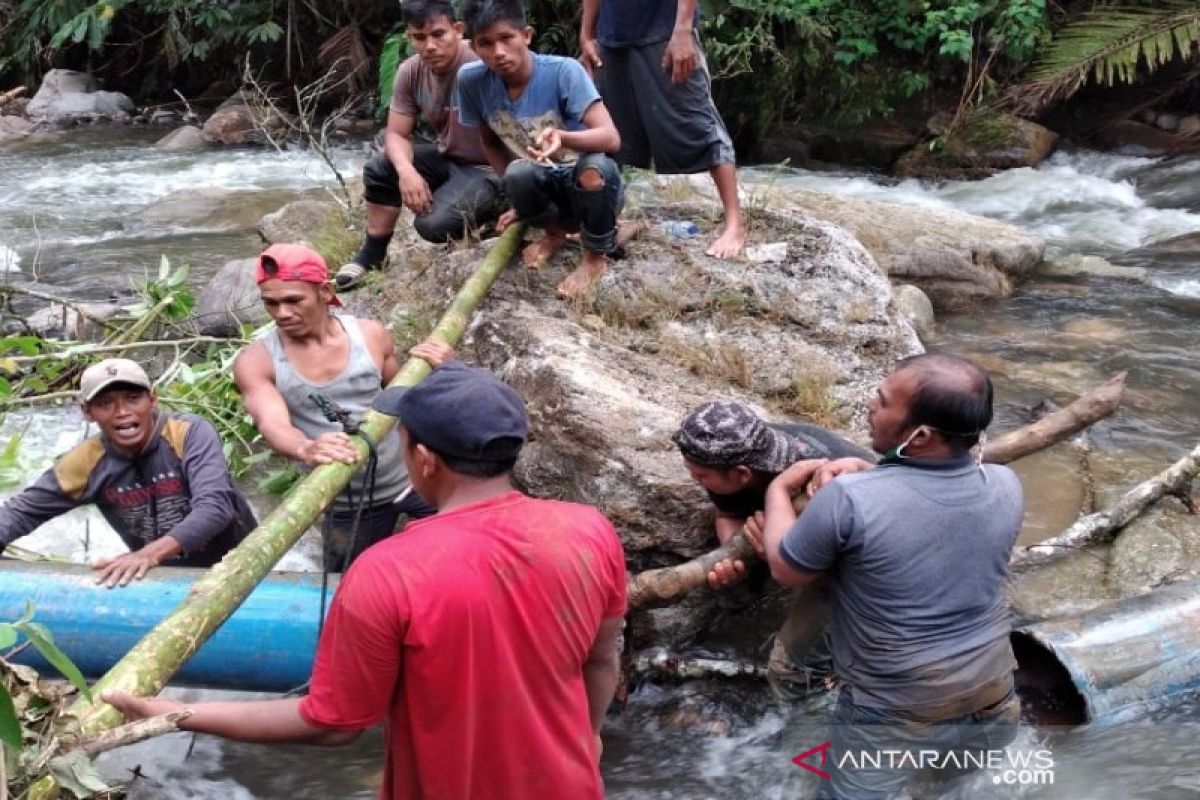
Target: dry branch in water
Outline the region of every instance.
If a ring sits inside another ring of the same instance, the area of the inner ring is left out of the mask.
[[[1065,555],[1086,545],[1100,543],[1122,528],[1157,500],[1169,495],[1179,497],[1191,513],[1196,513],[1195,505],[1190,495],[1191,484],[1200,470],[1200,444],[1191,452],[1154,477],[1137,485],[1107,509],[1081,517],[1060,535],[1032,545],[1015,548],[1010,560],[1010,566],[1017,567],[1035,566]]]

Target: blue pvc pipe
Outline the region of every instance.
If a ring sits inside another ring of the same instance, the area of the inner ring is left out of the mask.
[[[1024,679],[1043,693],[1059,699],[1068,723],[1110,724],[1137,716],[1179,694],[1200,690],[1200,581],[1192,580],[1173,584],[1136,597],[1118,601],[1074,618],[1041,622],[1016,630],[1012,636],[1019,666],[1018,684]]]
[[[0,621],[12,621],[23,615],[27,599],[35,604],[35,620],[51,631],[57,644],[91,679],[105,674],[126,652],[186,597],[191,585],[205,570],[160,567],[143,579],[122,588],[106,589],[95,585],[96,573],[88,567],[0,560]],[[319,573],[272,573],[183,667],[172,682],[217,688],[278,692],[289,691],[309,680],[316,643],[321,590]],[[32,648],[25,649],[16,660],[44,671],[55,672]],[[337,585],[337,575],[330,575],[329,599]]]

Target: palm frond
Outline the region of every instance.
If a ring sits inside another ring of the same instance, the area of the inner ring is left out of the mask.
[[[1200,40],[1200,0],[1163,0],[1152,7],[1105,7],[1083,14],[1060,30],[1029,71],[1025,81],[1013,89],[1013,95],[1023,110],[1034,113],[1054,101],[1066,99],[1092,80],[1104,86],[1135,83],[1176,58],[1190,58]]]
[[[318,49],[318,60],[327,73],[334,73],[334,85],[345,85],[349,92],[354,93],[360,91],[363,79],[367,76],[371,63],[363,41],[361,28],[354,22],[338,30],[324,41]]]

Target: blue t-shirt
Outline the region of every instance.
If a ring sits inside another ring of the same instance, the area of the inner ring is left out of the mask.
[[[583,117],[592,104],[601,99],[594,84],[578,61],[560,56],[532,54],[533,70],[529,81],[521,95],[515,100],[510,99],[504,81],[481,61],[469,63],[459,69],[457,85],[457,107],[461,124],[468,127],[487,126],[502,140],[514,158],[530,158],[526,148],[534,144],[538,134],[548,126],[574,131],[584,130]],[[573,162],[578,154],[565,148],[553,157],[555,161]]]
[[[597,24],[596,37],[603,46],[615,48],[636,47],[667,40],[673,34],[677,9],[677,0],[601,0]],[[699,4],[698,2],[692,28],[697,29],[699,25]]]
[[[986,463],[981,470],[967,457],[943,462],[885,462],[871,470],[840,477],[818,491],[780,545],[781,558],[798,570],[829,573],[833,586],[832,644],[836,673],[851,687],[856,704],[887,709],[928,710],[968,697],[982,686],[1006,676],[1013,668],[1008,607],[1003,594],[1009,556],[1022,523],[1023,495],[1017,476],[1006,467]]]

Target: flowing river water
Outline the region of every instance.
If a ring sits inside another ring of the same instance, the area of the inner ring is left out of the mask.
[[[1200,157],[1159,160],[1085,152],[1061,152],[1036,169],[1011,170],[985,181],[937,184],[887,181],[858,173],[746,170],[746,179],[909,204],[955,208],[1024,226],[1046,240],[1050,260],[1080,254],[1104,257],[1119,267],[1145,269],[1140,277],[1033,278],[1011,298],[977,313],[943,317],[928,344],[978,357],[997,378],[999,430],[1025,422],[1021,411],[1047,397],[1063,402],[1121,369],[1130,373],[1124,411],[1091,433],[1094,466],[1125,486],[1154,473],[1200,440],[1200,247],[1193,253],[1155,254],[1145,245],[1200,228]],[[309,153],[254,150],[177,154],[155,151],[147,131],[88,132],[11,143],[0,150],[0,274],[0,280],[41,282],[43,289],[95,300],[126,295],[138,277],[156,269],[161,255],[190,266],[194,284],[209,279],[225,260],[256,252],[253,220],[290,198],[321,191],[331,177]],[[809,795],[817,781],[790,759],[825,740],[821,703],[792,707],[775,704],[760,685],[641,686],[621,715],[608,720],[603,771],[611,798],[795,798]],[[208,737],[168,736],[103,757],[104,770],[119,778],[139,764],[145,777],[135,783],[134,798],[371,798],[381,770],[379,735],[373,731],[352,748],[336,751],[229,744]],[[1001,786],[983,772],[941,797],[1168,798],[1200,796],[1200,698],[1181,698],[1132,722],[1066,731],[1022,727],[1020,744],[1048,747],[1054,755],[1054,783],[1049,786]],[[1026,540],[1057,532],[1076,515],[1082,503],[1080,481],[1069,457],[1045,453],[1018,464],[1029,498]],[[22,468],[31,477],[85,433],[73,409],[10,412],[0,427],[0,442],[22,433]],[[120,551],[120,544],[95,516],[78,511],[21,542],[30,548],[80,559]],[[169,227],[139,224],[140,210],[170,193],[212,187],[240,192],[222,214]],[[365,153],[350,148],[339,154],[347,175],[355,173]],[[281,568],[311,569],[309,558],[295,553]],[[178,689],[180,697],[212,697],[216,693]]]

